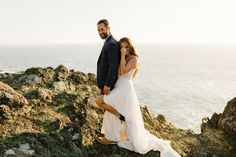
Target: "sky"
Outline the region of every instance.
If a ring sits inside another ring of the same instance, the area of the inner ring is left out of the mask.
[[[195,44],[218,45],[236,45],[236,0],[121,0],[117,1],[113,0],[0,0],[0,45],[31,44],[67,44],[90,43],[102,43],[97,31],[97,21],[104,18],[109,19],[112,35],[118,39],[122,37],[127,36],[137,43],[177,44]]]

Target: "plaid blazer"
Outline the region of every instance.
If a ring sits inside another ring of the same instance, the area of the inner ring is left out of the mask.
[[[119,45],[117,41],[110,35],[107,39],[104,44],[97,62],[97,86],[102,90],[105,85],[111,88],[111,90],[113,89],[116,82],[118,78],[118,71],[121,55]]]

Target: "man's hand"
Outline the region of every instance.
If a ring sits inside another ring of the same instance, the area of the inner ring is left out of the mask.
[[[105,85],[103,89],[103,93],[106,95],[108,95],[110,92],[110,87],[109,87]]]

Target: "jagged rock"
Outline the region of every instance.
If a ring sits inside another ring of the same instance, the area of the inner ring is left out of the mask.
[[[66,83],[62,81],[58,81],[60,82],[54,82],[53,85],[54,89],[60,91],[65,91],[67,88]]]
[[[228,134],[233,136],[236,137],[236,98],[234,98],[228,102],[226,107],[225,107],[224,111],[220,117],[218,125],[218,127]]]
[[[72,140],[75,140],[79,139],[80,134],[76,133],[75,133],[72,138]]]
[[[4,77],[4,75],[0,69],[0,79]]]
[[[208,118],[210,117],[204,117],[202,120],[201,127],[201,131],[202,133],[206,131],[209,131],[207,130],[213,128],[217,129],[218,128],[218,124],[221,114],[214,113],[210,119]]]
[[[4,91],[10,93],[14,93],[15,92],[13,88],[6,84],[0,81],[0,91]]]
[[[39,67],[35,68],[35,67],[31,68],[30,68],[25,71],[25,74],[29,75],[33,74],[34,75],[42,76],[41,75],[43,72],[43,68]]]
[[[28,105],[28,101],[25,98],[25,97],[20,94],[15,92],[16,93],[10,93],[12,94],[2,91],[0,91],[0,104],[5,104],[11,107],[16,107],[14,106],[23,107],[24,105]]]
[[[202,118],[201,128],[201,132],[204,133],[206,130],[207,132],[207,128],[208,130],[211,126],[209,124],[209,119],[210,121],[209,117],[206,117]]]
[[[78,87],[78,91],[83,92],[92,92],[92,91],[91,87],[83,84],[80,84],[76,87]]]
[[[76,84],[87,84],[89,79],[87,75],[85,73],[77,71],[78,72],[74,72],[70,77],[72,81],[73,80]],[[88,75],[92,77],[89,78],[92,80],[93,79],[92,75]]]
[[[157,119],[162,122],[166,122],[166,117],[165,119],[164,115],[160,114],[158,114]]]
[[[4,157],[29,157],[34,156],[35,152],[34,150],[30,149],[30,147],[29,143],[25,143],[27,144],[21,144],[20,143],[19,148],[15,148],[9,149],[4,153]]]
[[[4,157],[15,157],[16,155],[15,151],[13,149],[9,149],[5,152]]]
[[[68,83],[68,90],[72,91],[76,91],[76,87],[73,83],[69,82]]]
[[[0,82],[0,104],[10,105],[8,106],[12,107],[17,106],[23,107],[24,105],[28,105],[28,101],[25,98],[25,97],[18,93],[14,91],[11,87],[7,85],[2,82]]]
[[[35,157],[46,156],[68,156],[88,157],[92,156],[111,157],[120,157],[124,156],[128,157],[139,157],[143,156],[148,157],[160,157],[159,153],[152,151],[144,155],[142,155],[114,146],[102,145],[96,142],[95,138],[101,131],[103,112],[95,103],[97,96],[101,94],[96,84],[96,75],[90,73],[86,74],[82,72],[68,69],[62,65],[54,69],[50,67],[44,68],[32,68],[28,69],[24,72],[15,74],[5,73],[0,76],[0,80],[8,84],[0,85],[0,91],[3,93],[1,97],[5,97],[5,92],[12,96],[16,93],[28,99],[31,105],[24,105],[20,108],[5,104],[0,105],[0,119],[3,123],[0,124],[0,156],[4,156],[8,153],[9,156],[20,155],[25,157],[30,155]],[[202,130],[201,134],[195,134],[192,130],[179,129],[166,120],[163,115],[156,115],[150,112],[147,107],[141,107],[142,114],[145,124],[145,128],[155,135],[166,140],[170,140],[172,147],[184,157],[205,157],[209,156],[222,157],[226,157],[225,154],[235,154],[236,144],[235,140],[232,141],[224,132],[219,130],[216,124],[222,118],[221,114],[213,114],[212,119],[207,118],[203,119]],[[20,146],[23,143],[28,143],[29,145]],[[223,116],[226,118],[232,114],[228,114]],[[27,156],[27,151],[31,152]],[[3,101],[7,102],[7,98]]]
[[[48,67],[44,69],[43,70],[43,71],[41,75],[42,77],[42,81],[46,84],[51,84],[53,82],[55,73],[54,69],[52,67]]]
[[[19,89],[22,93],[26,93],[30,90],[31,90],[32,87],[30,87],[26,85],[21,85],[19,88]]]
[[[88,73],[89,80],[91,83],[92,84],[96,84],[97,80],[96,79],[96,75],[92,73]]]
[[[65,81],[67,78],[69,74],[69,73],[68,69],[64,66],[63,65],[59,65],[55,70],[55,74],[56,72],[55,76],[57,81]]]
[[[0,123],[2,123],[6,120],[11,119],[11,112],[10,108],[6,105],[0,105]]]
[[[31,86],[34,86],[40,84],[42,80],[42,78],[35,74],[31,74],[29,75],[24,75],[21,77],[19,79],[20,82],[24,81],[25,83]]]
[[[213,126],[217,128],[218,126],[218,124],[221,114],[214,113],[211,118],[210,121],[210,122],[212,125]]]
[[[53,92],[48,89],[43,88],[39,88],[38,90],[38,94],[39,98],[43,100],[47,100],[51,101],[52,100]]]
[[[30,144],[28,143],[24,143],[26,144],[20,144],[19,149],[17,149],[25,153],[26,155],[31,156],[35,154],[35,151],[30,148]]]

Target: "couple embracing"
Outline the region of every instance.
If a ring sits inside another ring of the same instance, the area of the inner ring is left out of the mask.
[[[101,38],[105,40],[102,50],[97,62],[97,84],[103,94],[97,98],[96,102],[99,107],[105,110],[101,132],[103,135],[96,137],[97,141],[103,144],[116,144],[120,147],[143,154],[146,154],[149,150],[160,151],[161,157],[179,157],[180,155],[172,149],[169,141],[165,141],[152,134],[144,128],[144,123],[141,112],[139,103],[132,81],[135,78],[140,66],[139,60],[139,56],[130,39],[126,37],[122,38],[117,42],[111,34],[109,24],[106,19],[98,20],[97,26],[98,32]]]

